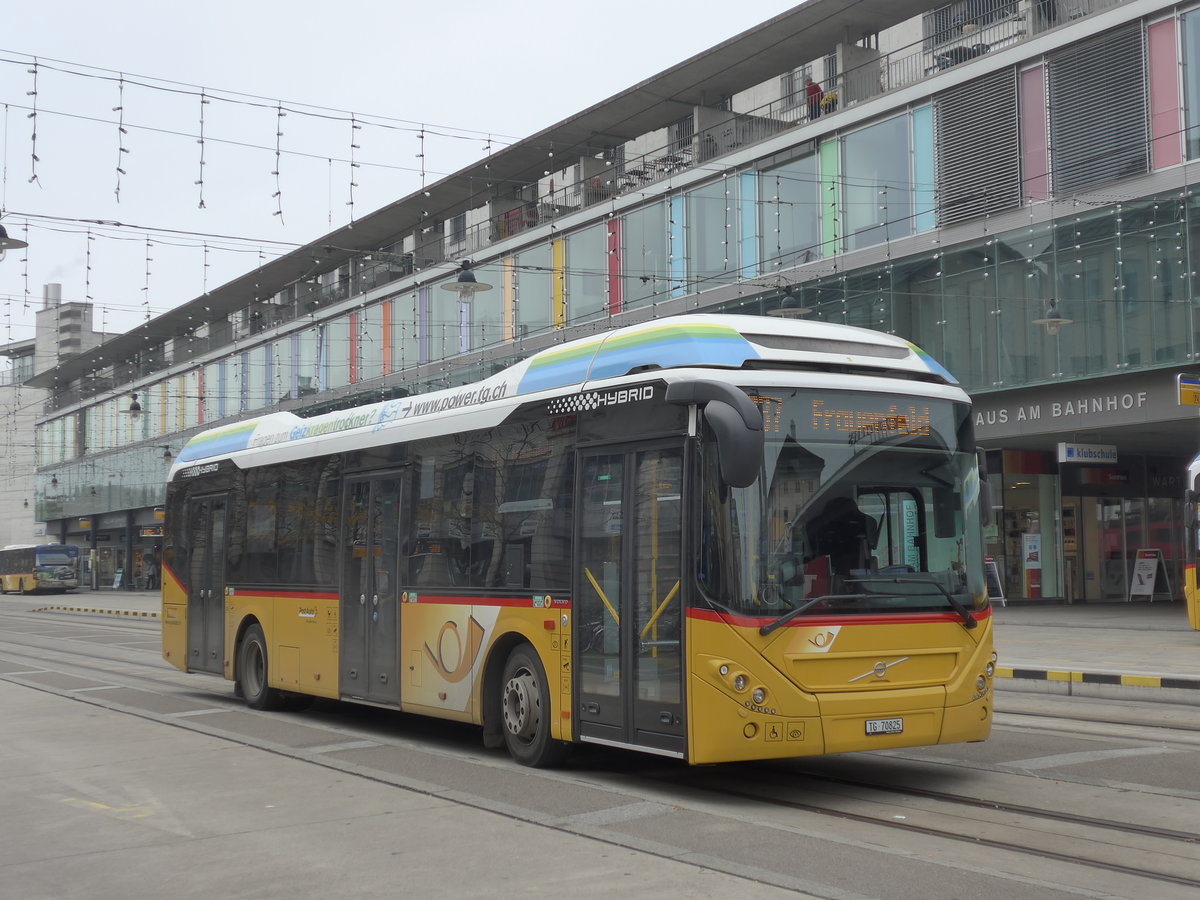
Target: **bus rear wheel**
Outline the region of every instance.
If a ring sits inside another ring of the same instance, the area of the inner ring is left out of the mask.
[[[523,644],[513,649],[506,662],[501,680],[500,711],[505,742],[510,754],[518,763],[533,767],[552,767],[561,763],[567,755],[567,745],[553,739],[550,734],[550,702],[547,678],[537,655],[529,645]]]
[[[281,709],[284,704],[284,697],[281,692],[268,686],[268,657],[265,639],[261,626],[254,624],[249,627],[244,635],[239,649],[236,682],[240,693],[250,708],[260,710],[272,710]]]

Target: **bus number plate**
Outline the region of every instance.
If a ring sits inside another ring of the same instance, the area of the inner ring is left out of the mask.
[[[888,719],[881,719],[865,720],[865,730],[867,735],[880,734],[898,734],[903,732],[903,718],[890,718]]]

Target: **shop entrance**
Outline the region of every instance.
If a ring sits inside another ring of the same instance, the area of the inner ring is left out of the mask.
[[[1160,551],[1173,592],[1179,594],[1182,571],[1182,500],[1168,498],[1063,497],[1063,554],[1069,588],[1068,599],[1086,602],[1124,601],[1130,597],[1130,581],[1137,550],[1154,549]]]

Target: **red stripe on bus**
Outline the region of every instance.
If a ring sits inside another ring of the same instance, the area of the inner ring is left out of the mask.
[[[287,590],[239,589],[230,589],[228,595],[235,598],[272,599],[335,600],[340,596],[334,592],[291,591]]]
[[[479,606],[492,606],[516,608],[535,608],[549,610],[564,610],[572,608],[568,599],[554,599],[550,605],[535,607],[531,597],[508,598],[494,597],[478,597],[447,595],[436,595],[412,591],[408,591],[409,603]]]
[[[905,613],[866,615],[842,614],[826,614],[807,616],[800,616],[780,627],[795,627],[836,624],[881,625],[943,622],[948,621],[961,621],[961,617],[955,612],[950,611],[943,613]],[[779,616],[747,616],[702,609],[688,609],[688,618],[742,627],[760,627],[775,620]],[[972,612],[973,618],[978,621],[991,617],[991,608]]]

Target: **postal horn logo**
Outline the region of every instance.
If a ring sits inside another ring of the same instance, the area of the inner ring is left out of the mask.
[[[468,676],[480,652],[484,637],[484,628],[474,617],[469,617],[467,624],[467,634],[465,644],[457,623],[453,621],[446,621],[439,631],[436,641],[436,652],[426,642],[423,649],[437,672],[448,682],[458,683]]]

